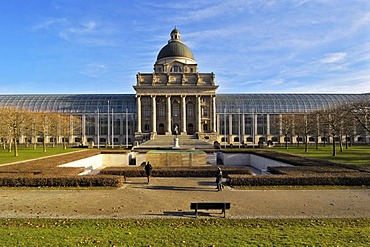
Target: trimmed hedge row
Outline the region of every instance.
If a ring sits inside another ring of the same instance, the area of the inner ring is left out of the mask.
[[[215,177],[217,173],[217,167],[213,167],[209,166],[210,167],[154,167],[152,171],[152,176],[157,177]],[[142,177],[146,176],[145,171],[143,167],[108,167],[102,170],[101,170],[100,174],[121,175],[127,177]],[[247,167],[222,167],[223,175],[227,176],[231,174],[253,174]]]
[[[259,186],[292,185],[321,185],[362,186],[370,185],[370,174],[356,173],[351,173],[347,174],[307,174],[298,176],[290,175],[260,175],[256,176],[244,175],[231,175],[228,177],[228,181],[231,186]]]
[[[121,176],[111,176],[107,175],[103,176],[70,176],[66,177],[60,176],[61,177],[43,176],[37,176],[29,175],[31,176],[24,175],[26,176],[16,176],[0,177],[0,186],[17,187],[90,187],[94,186],[113,187],[118,187],[124,185],[124,178]]]
[[[358,173],[360,172],[356,170],[339,167],[329,166],[303,166],[305,167],[300,166],[296,166],[294,167],[268,167],[268,171],[273,174],[287,174],[291,175],[308,174],[341,174],[354,173]]]

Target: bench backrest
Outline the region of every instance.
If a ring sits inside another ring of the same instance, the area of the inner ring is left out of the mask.
[[[201,202],[197,203],[191,203],[190,208],[191,209],[224,209],[230,209],[230,203],[228,202]]]

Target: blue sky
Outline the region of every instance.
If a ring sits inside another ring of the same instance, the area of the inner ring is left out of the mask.
[[[192,50],[200,72],[214,72],[219,89],[217,93],[361,93],[370,92],[370,0],[364,0],[263,0],[214,0],[210,1],[196,0],[185,1],[159,0],[148,1],[110,0],[1,0],[0,5],[0,94],[69,93],[134,93],[137,72],[151,73],[158,53],[170,38],[169,34],[175,25],[180,30],[184,43]]]

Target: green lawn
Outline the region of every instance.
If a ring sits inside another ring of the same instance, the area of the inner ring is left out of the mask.
[[[10,152],[6,149],[1,148],[0,151],[0,164],[3,164],[31,159],[45,157],[53,155],[83,150],[79,148],[71,148],[63,149],[63,147],[59,146],[57,147],[48,147],[46,152],[43,152],[43,151],[42,147],[38,147],[37,149],[33,149],[33,147],[20,147],[19,150],[19,156],[15,157],[13,151],[9,153]]]
[[[56,219],[0,219],[0,242],[5,246],[252,246],[368,246],[370,239],[370,219],[206,219],[129,219],[123,220],[93,219],[80,220]]]
[[[289,146],[287,150],[285,147],[276,147],[272,148],[272,150],[284,152],[288,152],[289,153],[303,156],[319,158],[341,163],[356,165],[366,165],[370,166],[370,146],[354,146],[347,149],[344,148],[341,153],[338,146],[336,156],[332,156],[332,146],[320,147],[317,149],[311,146],[309,147],[308,152],[304,152],[304,144],[299,147],[295,146],[293,147]]]

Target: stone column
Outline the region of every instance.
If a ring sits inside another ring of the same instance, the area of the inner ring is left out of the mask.
[[[220,128],[220,114],[217,114],[216,118],[217,120],[217,129],[216,129],[218,134],[220,134],[221,133]]]
[[[202,132],[201,123],[201,96],[196,96],[197,98],[197,124],[196,129],[197,127],[198,132]]]
[[[81,118],[82,118],[82,137],[81,135],[82,144],[85,145],[86,141],[86,116],[84,113]]]
[[[228,118],[229,122],[229,135],[231,140],[231,136],[233,135],[232,130],[232,126],[233,128],[232,123],[232,113],[229,113],[229,120]]]
[[[182,121],[181,131],[184,135],[185,134],[187,133],[186,124],[186,96],[182,95],[181,97],[182,101],[182,109],[181,113],[182,113],[181,117]]]
[[[212,133],[213,131],[215,134],[216,130],[216,102],[215,98],[217,98],[213,95],[212,97],[211,95],[212,101],[212,127],[213,125],[212,129]]]
[[[154,95],[150,96],[152,97],[152,132],[154,133],[158,132],[156,130],[156,96]]]
[[[99,143],[99,140],[98,140],[100,137],[100,117],[99,108],[98,111],[96,115],[95,116],[95,122],[94,120],[95,126],[95,137],[97,138],[94,138],[95,142],[95,143]]]
[[[167,135],[171,135],[172,131],[171,130],[171,96],[168,95],[166,96],[167,100]]]
[[[142,131],[141,127],[142,128],[141,116],[142,118],[141,109],[141,96],[137,96],[137,109],[138,123],[137,130],[138,128],[138,133],[141,133]]]
[[[245,115],[243,111],[241,118],[242,116],[242,124],[241,128],[242,126],[242,131],[241,132],[244,140],[245,132]]]
[[[270,135],[270,115],[268,112],[266,115],[266,142],[267,142]]]
[[[257,115],[258,117],[257,112],[254,112],[253,115],[253,142],[255,145],[256,141],[256,137],[258,132],[257,130],[258,122]]]

